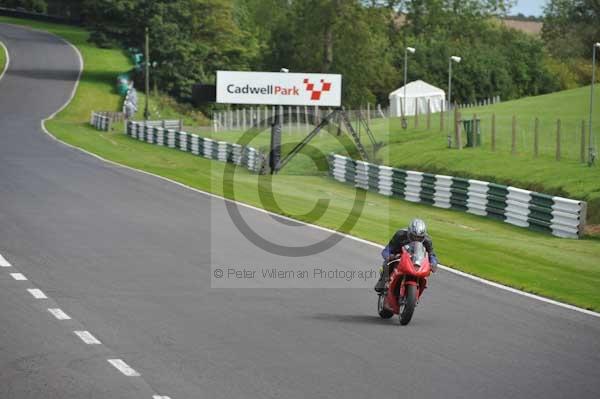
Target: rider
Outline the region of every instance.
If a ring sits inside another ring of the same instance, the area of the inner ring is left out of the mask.
[[[403,246],[408,244],[413,241],[418,241],[422,242],[429,256],[432,272],[437,271],[437,258],[433,249],[432,241],[427,232],[426,224],[423,220],[416,218],[411,221],[407,229],[401,229],[397,231],[384,249],[381,254],[384,260],[382,271],[380,278],[375,287],[375,291],[381,293],[385,287],[390,272],[388,264],[394,259],[396,255],[400,253]]]

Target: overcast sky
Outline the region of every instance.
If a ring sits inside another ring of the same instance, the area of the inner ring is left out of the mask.
[[[512,13],[515,14],[521,13],[525,15],[530,15],[541,16],[543,12],[543,8],[548,0],[517,0],[517,5],[512,9]]]

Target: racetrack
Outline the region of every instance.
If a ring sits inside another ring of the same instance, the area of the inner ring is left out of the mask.
[[[173,398],[322,398],[409,397],[430,398],[507,397],[552,398],[600,396],[600,319],[510,293],[443,271],[435,275],[408,328],[377,318],[375,310],[376,297],[370,289],[210,289],[211,265],[330,265],[344,268],[347,264],[370,265],[379,262],[377,248],[346,238],[327,251],[300,259],[273,255],[253,245],[236,229],[221,200],[131,170],[111,165],[54,141],[41,130],[40,122],[68,101],[79,72],[79,60],[74,50],[53,36],[0,23],[0,38],[10,53],[10,65],[0,84],[0,252],[14,267],[0,267],[0,398],[150,398],[154,395],[167,395]],[[288,227],[265,213],[240,207],[241,214],[264,234],[283,244],[295,246],[314,242],[329,233],[307,226]],[[142,375],[128,378],[106,361],[120,358]],[[87,330],[102,343],[88,345],[72,333]],[[61,308],[72,320],[56,320],[46,308]],[[36,300],[26,289],[39,287],[49,298]],[[15,280],[10,273],[22,273],[28,281]]]

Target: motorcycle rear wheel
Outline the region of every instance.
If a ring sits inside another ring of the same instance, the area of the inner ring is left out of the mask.
[[[414,312],[416,306],[417,300],[417,287],[413,285],[406,285],[405,288],[406,295],[405,296],[405,303],[402,310],[400,314],[400,325],[407,325],[410,321]]]
[[[378,312],[379,316],[383,319],[388,319],[392,317],[393,316],[393,312],[385,308],[384,305],[385,295],[379,295],[378,298]]]

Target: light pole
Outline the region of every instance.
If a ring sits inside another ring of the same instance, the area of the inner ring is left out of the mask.
[[[588,163],[589,167],[593,165],[595,161],[594,140],[592,124],[593,109],[594,95],[595,73],[596,59],[596,49],[600,47],[600,42],[598,42],[593,45],[593,54],[592,77],[591,87],[590,102],[589,129],[589,135],[588,142],[589,146]]]
[[[447,138],[448,142],[448,148],[451,148],[452,142],[451,136],[450,119],[451,98],[452,94],[452,62],[461,63],[461,57],[455,56],[451,56],[449,59],[449,63],[448,86],[448,97],[447,116],[447,122],[448,134]]]
[[[404,62],[404,97],[402,113],[402,129],[406,129],[408,125],[407,120],[406,114],[407,90],[407,72],[408,70],[407,65],[408,57],[408,53],[414,54],[416,50],[415,48],[411,47],[406,47],[405,49]]]
[[[149,108],[149,98],[150,94],[149,83],[150,64],[149,47],[149,30],[147,26],[145,29],[145,103],[144,116],[144,120],[147,121],[150,115]]]

